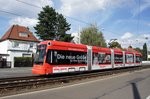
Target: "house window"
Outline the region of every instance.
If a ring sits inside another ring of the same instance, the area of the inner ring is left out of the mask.
[[[35,44],[31,43],[30,44],[30,48],[33,48],[33,45]]]
[[[32,54],[23,53],[22,56],[23,57],[32,57]]]
[[[14,48],[19,47],[19,42],[13,42],[12,48],[13,47]]]
[[[24,32],[20,32],[19,35],[21,37],[28,37],[28,33]]]

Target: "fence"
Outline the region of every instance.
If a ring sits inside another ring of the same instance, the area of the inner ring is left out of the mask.
[[[0,68],[11,68],[11,62],[9,61],[0,61]]]

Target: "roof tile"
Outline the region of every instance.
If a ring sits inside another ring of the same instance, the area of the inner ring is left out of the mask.
[[[32,32],[30,32],[28,28],[23,26],[15,25],[13,25],[2,37],[0,41],[3,41],[8,39],[17,40],[30,41],[35,42],[39,42],[39,40],[34,36]],[[27,37],[19,36],[19,33],[22,33],[20,32],[27,33],[28,36]]]

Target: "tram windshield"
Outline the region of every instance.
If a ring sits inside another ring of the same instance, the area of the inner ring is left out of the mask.
[[[44,56],[46,55],[46,47],[48,46],[44,45],[39,45],[38,44],[36,53],[34,63],[39,64],[43,64],[44,60]]]

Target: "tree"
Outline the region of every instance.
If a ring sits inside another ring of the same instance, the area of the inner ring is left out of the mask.
[[[147,58],[147,45],[148,44],[144,43],[143,48],[143,54],[142,52],[143,56],[143,60],[145,60],[146,62]]]
[[[135,48],[133,49],[141,53],[142,55],[143,50],[137,47],[138,48]]]
[[[35,32],[40,39],[45,40],[55,40],[53,39],[63,41],[68,41],[68,42],[72,40],[73,37],[71,37],[71,34],[66,34],[66,31],[70,30],[70,24],[68,23],[67,22],[63,15],[56,12],[55,9],[51,8],[53,7],[46,6],[42,8],[44,9],[38,14],[38,20],[39,20],[37,25],[34,27],[36,31],[37,32]]]
[[[91,25],[91,26],[84,28],[81,32],[81,37],[80,35],[81,39],[81,43],[84,44],[93,46],[97,46],[106,47],[107,46],[105,42],[105,40],[101,31],[99,31],[96,25]]]
[[[122,49],[121,44],[120,45],[117,41],[113,41],[115,42],[111,42],[109,45],[109,48],[118,48]]]
[[[131,45],[127,47],[129,48],[134,48],[131,46]]]

